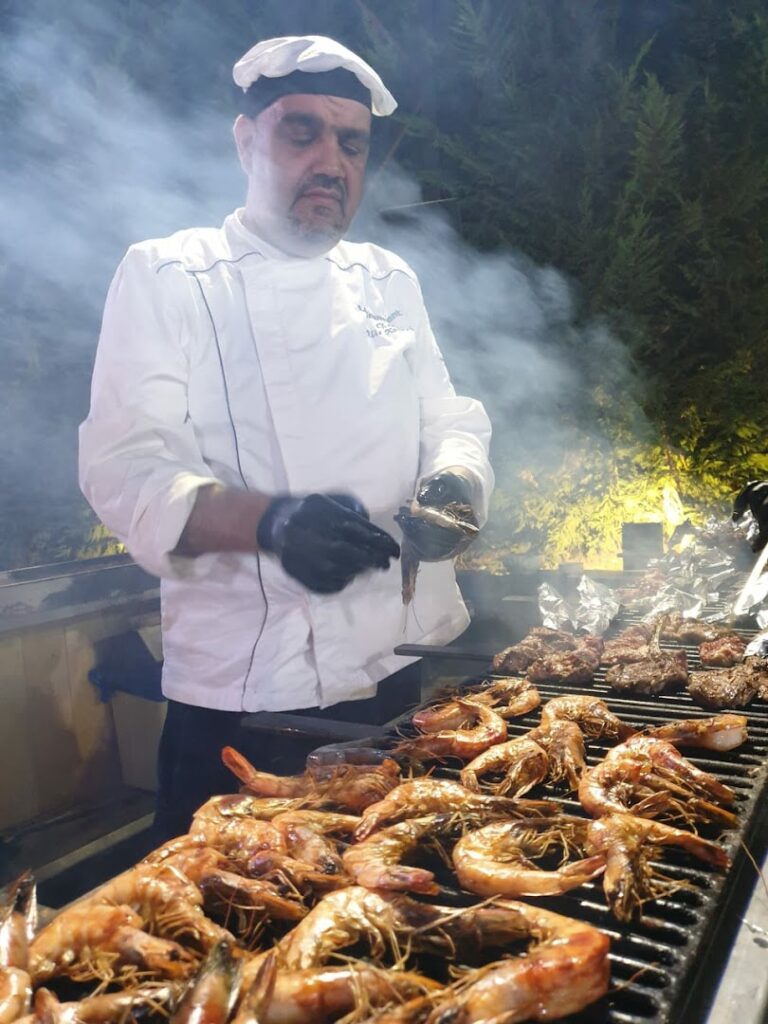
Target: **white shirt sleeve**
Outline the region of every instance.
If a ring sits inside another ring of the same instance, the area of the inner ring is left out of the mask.
[[[420,290],[416,284],[420,309],[416,330],[416,341],[411,358],[411,364],[418,384],[421,418],[420,443],[420,481],[426,480],[451,467],[462,467],[475,481],[474,508],[481,526],[486,522],[489,502],[494,486],[494,476],[488,457],[491,434],[491,424],[481,401],[456,394],[441,352],[433,334]]]
[[[158,271],[146,250],[131,248],[118,269],[108,292],[93,376],[90,413],[80,428],[79,472],[81,490],[106,526],[122,541],[136,561],[152,574],[186,579],[204,572],[203,561],[169,555],[178,543],[200,487],[217,482],[203,459],[187,409],[188,331],[191,280],[176,265]]]

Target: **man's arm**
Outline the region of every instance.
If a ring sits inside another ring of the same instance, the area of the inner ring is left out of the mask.
[[[185,557],[194,557],[211,552],[232,552],[253,553],[258,549],[257,536],[259,524],[272,499],[268,496],[257,492],[244,492],[214,484],[198,489],[196,500],[173,554]]]
[[[188,362],[184,308],[194,301],[187,278],[172,266],[161,284],[145,251],[132,250],[117,272],[108,296],[93,378],[91,410],[80,430],[80,481],[84,494],[105,524],[121,539],[137,562],[155,575],[178,578],[198,578],[208,571],[208,561],[197,557],[208,553],[265,551],[279,559],[285,571],[314,592],[331,593],[342,589],[359,573],[388,567],[391,558],[399,557],[399,547],[387,533],[369,522],[365,511],[350,495],[271,495],[225,486],[212,475],[200,449],[187,406]]]

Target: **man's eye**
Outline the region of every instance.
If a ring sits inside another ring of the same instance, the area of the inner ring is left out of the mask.
[[[290,142],[295,145],[300,146],[305,146],[310,145],[313,140],[313,136],[307,135],[295,135],[290,137]]]
[[[358,146],[350,143],[342,144],[342,149],[347,155],[354,156],[358,156],[361,152],[361,148]]]

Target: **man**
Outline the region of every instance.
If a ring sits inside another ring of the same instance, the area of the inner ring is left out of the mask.
[[[482,523],[494,480],[487,460],[490,426],[480,403],[456,396],[429,326],[417,280],[407,264],[378,247],[340,241],[361,200],[372,117],[389,115],[396,104],[376,73],[351,51],[325,37],[291,37],[260,42],[235,65],[234,80],[243,90],[243,111],[233,125],[237,151],[248,182],[246,206],[228,217],[221,229],[193,229],[131,247],[109,289],[94,373],[90,415],[80,428],[81,487],[95,510],[141,565],[162,578],[163,690],[170,703],[160,751],[159,832],[183,832],[196,805],[224,784],[217,769],[220,747],[232,740],[243,712],[343,707],[352,700],[360,721],[385,708],[390,718],[415,698],[413,666],[391,652],[400,641],[446,643],[466,628],[468,617],[455,584],[453,536],[436,527],[430,532],[434,559],[422,567],[412,607],[402,607],[394,514],[410,498],[438,506],[456,500],[469,504]]]

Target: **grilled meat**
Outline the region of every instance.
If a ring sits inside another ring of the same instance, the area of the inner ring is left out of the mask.
[[[645,624],[638,624],[629,627],[613,638],[605,642],[601,660],[603,664],[607,666],[627,664],[641,661],[649,656],[649,649],[648,645],[652,635],[652,627]]]
[[[649,654],[641,660],[632,663],[616,664],[607,671],[606,680],[613,689],[620,692],[629,692],[643,694],[658,694],[668,689],[685,685],[688,678],[686,651],[665,651],[649,648]]]
[[[537,660],[531,664],[527,671],[527,677],[533,682],[557,681],[570,684],[577,684],[589,682],[594,678],[594,674],[600,662],[600,655],[586,645],[571,651],[551,654]]]
[[[739,665],[735,665],[729,669],[713,669],[701,672],[691,672],[688,682],[688,692],[701,707],[721,711],[725,708],[745,708],[756,696],[763,700],[768,700],[768,657],[748,657]]]
[[[530,630],[524,642],[528,641],[541,644],[543,649],[547,652],[564,651],[572,650],[580,643],[580,639],[568,632],[538,625]]]
[[[577,646],[577,639],[570,633],[545,627],[534,627],[520,642],[505,649],[495,656],[492,662],[492,671],[513,674],[524,674],[535,661],[554,653],[572,650]]]
[[[676,611],[661,617],[661,639],[676,641],[682,644],[692,644],[699,645],[706,642],[715,640],[729,632],[727,628],[710,623],[690,618],[684,618],[682,613]]]
[[[724,635],[716,639],[702,643],[699,649],[699,654],[702,665],[712,667],[730,667],[738,664],[743,660],[746,647],[746,642],[739,636],[733,633]]]
[[[745,707],[768,682],[768,671],[746,662],[730,668],[710,669],[691,673],[688,684],[688,691],[693,699],[701,706],[710,709],[719,710]]]

